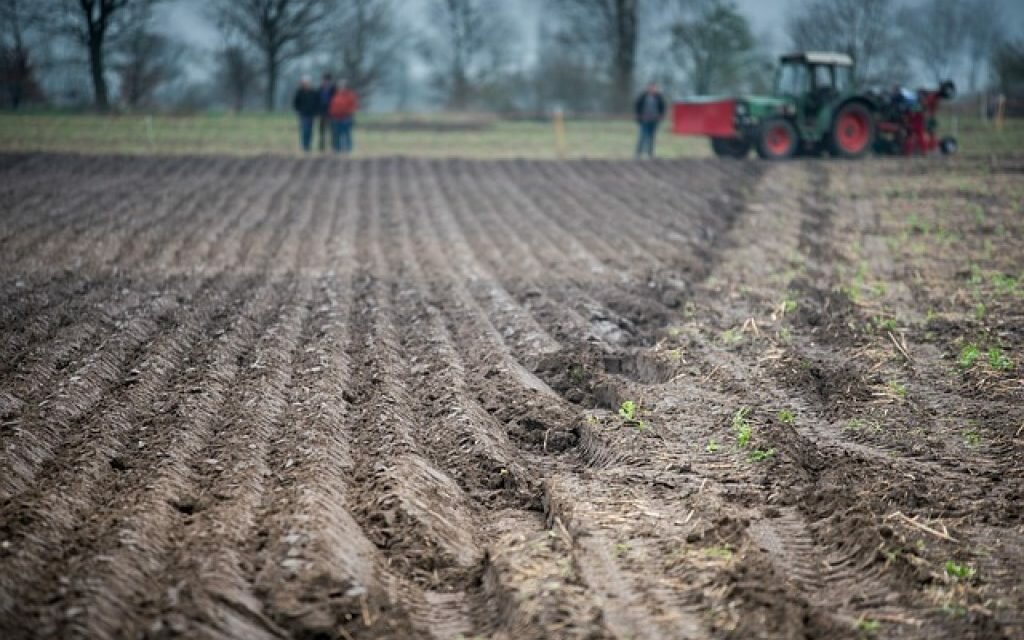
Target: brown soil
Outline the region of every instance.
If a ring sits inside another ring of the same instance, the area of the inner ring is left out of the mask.
[[[1018,179],[978,161],[766,164],[710,161],[580,162],[102,157],[3,154],[0,170],[0,637],[127,638],[1024,638],[1024,386],[1020,374],[1024,348],[1024,201]],[[630,419],[618,413],[626,400],[639,407]]]

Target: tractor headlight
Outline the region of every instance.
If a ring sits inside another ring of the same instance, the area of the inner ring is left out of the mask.
[[[747,108],[745,104],[741,102],[737,102],[735,108],[735,114],[738,116],[744,116],[747,112]]]

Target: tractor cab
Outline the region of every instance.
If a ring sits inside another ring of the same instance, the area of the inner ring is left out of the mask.
[[[774,95],[785,100],[791,104],[798,120],[812,126],[824,107],[852,91],[853,85],[853,59],[846,54],[825,52],[805,52],[785,55],[780,58],[780,65],[775,76]]]

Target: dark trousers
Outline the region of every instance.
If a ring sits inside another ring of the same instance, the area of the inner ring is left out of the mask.
[[[301,116],[300,114],[299,119],[300,141],[303,151],[307,152],[311,151],[314,123],[314,116]]]
[[[326,140],[329,129],[329,120],[328,115],[324,114],[318,117],[319,125],[319,150],[323,153],[326,149]]]
[[[638,123],[639,127],[639,133],[635,156],[639,157],[645,154],[650,157],[654,157],[655,139],[659,122],[655,121],[641,121]]]
[[[350,153],[353,149],[353,143],[352,132],[354,123],[352,117],[340,120],[331,120],[332,148],[335,152]]]

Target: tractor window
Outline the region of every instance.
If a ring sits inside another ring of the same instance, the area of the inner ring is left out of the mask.
[[[813,67],[813,86],[815,90],[819,90],[829,88],[834,88],[834,84],[830,67],[822,65],[817,65]]]
[[[808,91],[809,79],[807,68],[802,64],[783,64],[780,68],[777,76],[776,87],[776,95],[781,95],[799,96],[803,95]]]

